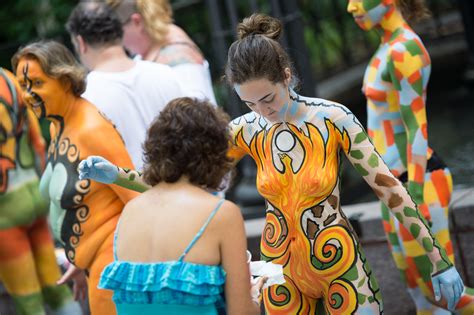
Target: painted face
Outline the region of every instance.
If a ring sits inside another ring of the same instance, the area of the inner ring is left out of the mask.
[[[16,71],[16,75],[17,77],[23,92],[23,97],[26,104],[32,108],[38,118],[42,118],[57,112],[57,110],[61,104],[64,93],[64,87],[59,80],[51,78],[44,73],[40,65],[36,60],[29,58],[22,58],[19,62]]]
[[[267,79],[254,79],[256,80],[251,80],[239,85],[234,85],[234,88],[240,98],[251,110],[264,117],[268,121],[273,123],[282,121],[285,119],[288,109],[290,101],[288,87],[283,83],[273,83]]]
[[[384,16],[393,4],[393,0],[348,0],[347,12],[353,15],[355,22],[364,30],[370,30],[376,26],[380,24]]]

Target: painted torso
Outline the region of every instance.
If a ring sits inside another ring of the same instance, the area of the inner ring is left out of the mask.
[[[84,100],[76,109],[74,115],[70,115],[62,123],[62,130],[55,132],[48,150],[48,157],[46,169],[41,179],[40,188],[41,194],[50,201],[50,223],[54,236],[63,242],[68,258],[80,267],[87,268],[93,259],[95,254],[106,238],[113,234],[118,218],[122,210],[124,203],[118,195],[110,186],[88,180],[79,180],[77,168],[80,161],[90,155],[99,154],[96,150],[101,144],[92,145],[92,143],[107,139],[107,146],[115,146],[124,149],[116,151],[123,153],[125,150],[124,145],[118,133],[110,122],[105,119],[94,106]]]
[[[409,27],[405,26],[392,34],[390,40],[381,44],[369,64],[364,75],[363,90],[367,100],[368,133],[377,149],[393,173],[398,176],[408,170],[407,151],[407,145],[414,151],[411,153],[423,155],[427,157],[431,156],[431,150],[427,148],[426,129],[426,116],[425,112],[426,88],[430,76],[431,66],[428,54],[421,40]],[[400,86],[394,86],[394,81],[399,82]],[[414,135],[408,133],[413,129]]]

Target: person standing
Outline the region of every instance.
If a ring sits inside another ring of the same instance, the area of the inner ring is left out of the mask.
[[[70,289],[65,285],[57,286],[56,282],[62,275],[56,260],[55,249],[47,221],[48,205],[40,196],[38,172],[43,172],[45,165],[45,143],[42,137],[38,121],[31,109],[27,107],[23,99],[20,85],[12,73],[0,67],[0,232],[0,277],[6,290],[13,300],[18,315],[46,315],[44,304],[48,305],[55,315],[83,314],[79,304],[74,301]]]
[[[76,268],[87,271],[91,315],[116,314],[110,291],[97,289],[97,285],[103,268],[113,260],[113,234],[120,214],[125,204],[138,194],[117,186],[110,186],[78,178],[77,167],[83,158],[92,154],[101,154],[118,163],[122,163],[131,169],[133,165],[120,135],[111,123],[100,113],[96,107],[81,96],[84,91],[86,72],[64,45],[54,41],[39,41],[20,48],[12,58],[12,66],[22,88],[25,102],[34,112],[38,118],[45,118],[51,121],[50,130],[51,137],[46,166],[41,178],[39,188],[41,195],[49,205],[49,223],[55,238],[63,243],[68,261]]]
[[[238,25],[238,38],[229,49],[225,75],[228,82],[251,111],[230,123],[231,143],[228,154],[235,162],[249,154],[257,165],[257,189],[266,200],[266,222],[261,241],[261,256],[265,260],[282,265],[286,283],[265,288],[262,295],[266,314],[312,314],[316,312],[316,306],[320,300],[329,314],[379,314],[383,312],[383,303],[379,288],[356,235],[340,206],[340,153],[344,155],[381,199],[412,233],[417,243],[422,245],[428,256],[436,300],[443,299],[451,310],[456,305],[464,289],[461,277],[434,236],[404,187],[393,175],[375,149],[357,118],[345,106],[326,100],[298,95],[293,89],[295,80],[289,56],[278,41],[282,28],[279,20],[263,14],[253,14]],[[89,164],[90,171],[83,177],[143,190],[148,187],[136,172],[119,168],[99,156]]]
[[[175,98],[185,96],[174,72],[168,66],[147,61],[133,60],[127,56],[122,46],[123,29],[119,19],[112,9],[104,3],[96,2],[82,2],[77,5],[69,16],[66,26],[78,55],[81,61],[90,71],[87,76],[87,85],[83,97],[99,108],[114,124],[122,137],[136,169],[143,169],[143,154],[142,147],[149,125],[167,103]]]
[[[347,11],[353,15],[356,23],[364,30],[368,31],[374,29],[379,33],[381,41],[365,72],[362,89],[367,99],[368,134],[392,173],[406,186],[411,196],[418,205],[420,212],[429,223],[432,231],[453,264],[454,254],[449,231],[448,208],[452,192],[452,177],[449,169],[428,143],[428,132],[426,112],[426,92],[431,70],[431,61],[427,50],[419,37],[408,24],[407,20],[412,21],[425,15],[427,11],[422,1],[393,0],[361,1],[349,0]],[[418,314],[440,312],[448,306],[444,303],[439,303],[433,295],[430,264],[424,248],[415,242],[413,235],[417,233],[417,229],[406,228],[400,218],[391,214],[386,206],[382,203],[382,219],[392,255],[412,298],[415,302]],[[474,298],[472,289],[468,288],[455,309],[459,314],[474,314]]]
[[[216,104],[208,62],[199,48],[186,33],[183,29],[173,23],[173,14],[171,6],[168,0],[105,0],[117,13],[123,26],[124,34],[123,44],[130,53],[146,60],[171,66],[180,81],[188,96],[208,99],[211,103]]]

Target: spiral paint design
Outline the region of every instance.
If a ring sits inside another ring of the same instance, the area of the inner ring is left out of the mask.
[[[342,315],[351,314],[356,310],[357,306],[357,296],[356,291],[350,283],[345,281],[341,279],[339,279],[332,282],[329,288],[328,292],[327,301],[326,305],[330,313],[336,315]]]
[[[336,278],[344,274],[348,270],[349,270],[355,261],[356,255],[354,241],[345,227],[337,225],[333,226],[330,226],[324,229],[317,235],[313,245],[313,252],[318,265],[314,266],[319,270],[322,276],[332,278]]]

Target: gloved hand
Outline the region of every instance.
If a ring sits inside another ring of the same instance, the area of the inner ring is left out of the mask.
[[[118,168],[110,162],[104,158],[100,156],[90,156],[86,159],[81,161],[78,167],[79,179],[91,179],[103,183],[110,184],[115,182],[118,176]]]
[[[440,301],[442,295],[447,302],[447,306],[450,311],[454,311],[455,307],[463,293],[464,289],[464,285],[462,280],[460,276],[455,267],[450,267],[444,271],[432,277],[432,281],[435,298],[436,301]]]

